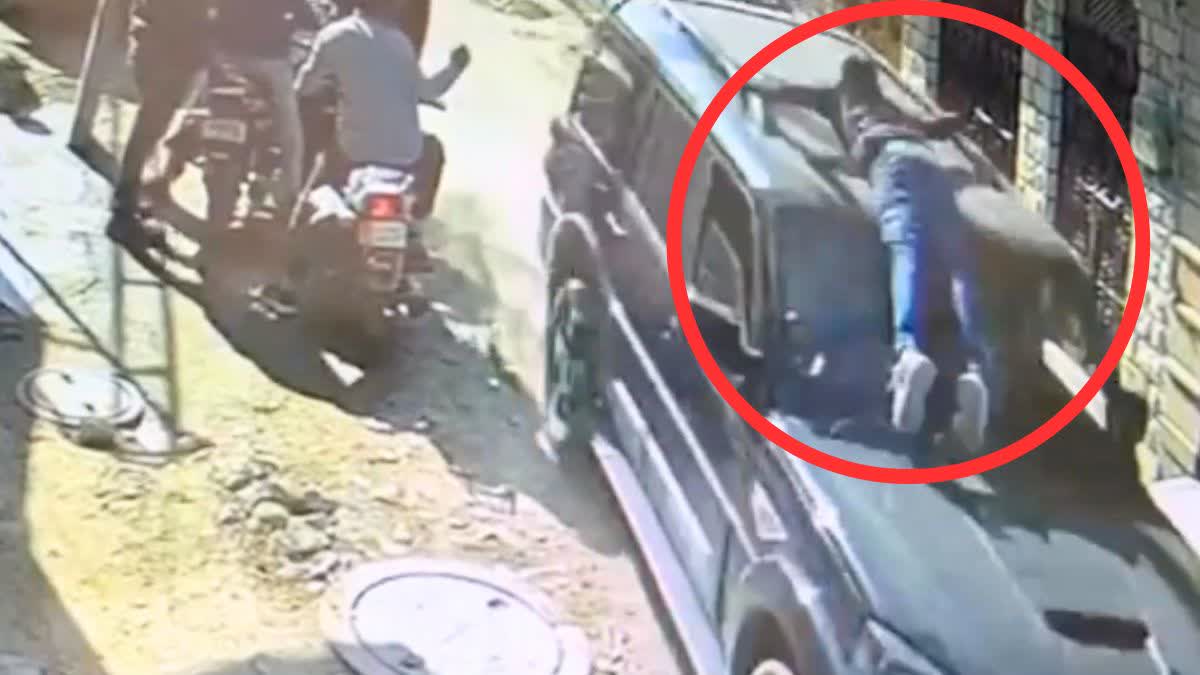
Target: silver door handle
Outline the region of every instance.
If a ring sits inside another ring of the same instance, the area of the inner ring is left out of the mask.
[[[623,238],[628,236],[628,230],[621,225],[617,217],[612,211],[607,211],[604,216],[603,219],[606,225],[615,237]]]

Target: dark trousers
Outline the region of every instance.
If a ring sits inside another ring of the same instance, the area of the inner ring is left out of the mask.
[[[130,50],[129,59],[141,100],[130,135],[125,146],[114,196],[114,209],[127,213],[136,212],[140,195],[144,165],[166,133],[178,109],[185,99],[196,75],[204,65],[204,52],[197,50],[185,50],[171,54],[169,58],[158,58],[164,54],[152,52],[134,42]]]

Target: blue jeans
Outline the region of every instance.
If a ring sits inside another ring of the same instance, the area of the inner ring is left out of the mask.
[[[929,284],[935,270],[948,274],[951,283],[952,303],[961,331],[960,338],[967,357],[987,370],[990,361],[979,302],[977,272],[970,239],[969,225],[958,209],[954,196],[954,187],[945,172],[937,165],[930,149],[922,143],[904,140],[888,142],[872,164],[869,177],[882,241],[888,248],[890,257],[894,344],[897,350],[912,346],[925,351],[927,343],[923,322],[930,293]]]

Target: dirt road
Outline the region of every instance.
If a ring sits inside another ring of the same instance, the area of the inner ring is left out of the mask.
[[[473,68],[427,123],[445,140],[450,161],[431,243],[441,260],[430,291],[442,303],[435,318],[407,329],[392,366],[362,375],[330,362],[291,323],[270,321],[248,308],[242,291],[265,274],[276,242],[270,228],[240,230],[216,238],[187,213],[202,204],[194,175],[186,177],[174,194],[183,209],[161,215],[218,254],[208,282],[198,286],[183,265],[174,286],[112,249],[102,235],[108,186],[63,146],[72,111],[67,103],[86,25],[47,27],[28,17],[14,25],[30,42],[9,35],[8,48],[28,55],[48,104],[38,114],[41,131],[0,119],[0,182],[6,185],[2,233],[55,290],[52,296],[16,262],[0,258],[0,271],[31,302],[39,318],[20,327],[17,339],[0,343],[0,595],[0,673],[13,672],[23,658],[59,673],[335,673],[339,666],[322,650],[315,608],[318,596],[339,572],[359,560],[410,554],[444,554],[504,564],[546,591],[591,636],[598,672],[674,675],[679,671],[620,518],[595,477],[565,475],[540,457],[531,440],[538,423],[540,279],[533,248],[541,160],[549,118],[564,102],[583,31],[577,18],[560,7],[454,1],[435,4],[427,59],[432,67],[459,41],[475,51]],[[21,376],[38,366],[105,367],[106,352],[120,362],[170,419],[214,444],[167,463],[134,462],[124,454],[91,450],[20,408],[13,393]],[[131,104],[106,99],[94,130],[101,141],[123,136]],[[113,92],[121,93],[115,56],[107,60]]]

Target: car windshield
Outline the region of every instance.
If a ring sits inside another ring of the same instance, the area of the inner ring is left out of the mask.
[[[846,400],[828,412],[837,415],[856,415],[867,397],[881,389],[887,360],[886,348],[888,313],[885,273],[886,266],[874,227],[859,210],[789,204],[775,210],[775,237],[784,324],[783,344],[777,354],[789,374],[783,384],[796,394],[785,397],[793,405],[818,413],[812,406],[822,409],[844,396]]]

